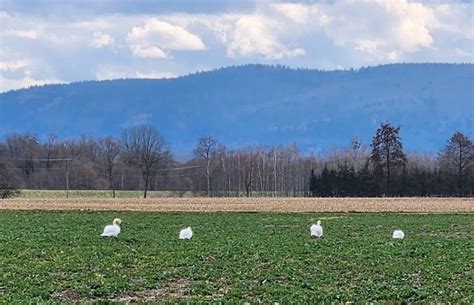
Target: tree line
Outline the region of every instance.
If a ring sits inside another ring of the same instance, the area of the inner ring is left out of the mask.
[[[455,132],[437,155],[411,153],[407,155],[403,149],[402,140],[399,135],[400,128],[383,122],[376,132],[370,145],[365,145],[357,139],[352,139],[346,147],[319,156],[302,154],[295,146],[262,147],[254,146],[238,149],[230,149],[211,136],[204,136],[197,140],[192,159],[186,162],[178,162],[174,159],[166,141],[152,125],[140,125],[124,130],[120,138],[111,137],[95,138],[83,136],[78,139],[60,139],[52,134],[43,142],[31,134],[8,134],[0,143],[0,199],[17,194],[17,189],[109,189],[115,198],[115,190],[143,190],[145,198],[149,191],[170,191],[181,197],[188,191],[197,196],[308,196],[336,197],[353,196],[367,197],[374,196],[472,196],[474,192],[474,151],[472,140],[461,132]]]

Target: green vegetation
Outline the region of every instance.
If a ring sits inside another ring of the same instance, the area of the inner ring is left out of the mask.
[[[297,301],[354,301],[458,302],[473,303],[473,240],[474,224],[472,214],[427,215],[411,214],[364,214],[360,213],[332,214],[224,213],[71,212],[12,211],[0,211],[0,303],[55,301],[74,301],[78,302],[106,300],[129,301],[184,300],[191,301],[206,300],[282,302]],[[123,219],[122,234],[116,239],[99,238],[102,228],[116,217]],[[309,225],[321,219],[326,234],[321,240],[309,239]],[[191,225],[196,235],[189,241],[178,240],[179,229]],[[404,240],[391,240],[391,232],[398,228],[404,229],[406,236]]]

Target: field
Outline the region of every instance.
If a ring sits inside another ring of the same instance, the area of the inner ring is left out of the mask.
[[[2,210],[0,216],[0,303],[53,301],[62,302],[78,302],[112,300],[120,302],[153,301],[211,301],[288,302],[292,301],[365,302],[474,302],[473,273],[474,224],[472,214],[465,214],[331,213],[158,213],[141,212],[13,211]],[[105,239],[98,237],[104,224],[110,223],[115,216],[124,220],[122,234],[116,239]],[[308,238],[309,224],[322,219],[326,235],[320,240]],[[189,225],[193,227],[195,235],[189,242],[177,239],[179,229]],[[391,240],[391,231],[401,227],[406,234],[405,240]]]
[[[197,211],[204,212],[406,212],[429,213],[474,213],[474,198],[206,198],[200,197],[198,198],[149,198],[145,199],[131,198],[77,198],[61,199],[25,198],[4,200],[0,201],[0,209],[15,209],[26,210],[30,209],[53,210],[102,210],[184,212],[193,212]]]
[[[470,285],[474,280],[474,200],[470,198],[152,198],[148,199],[128,198],[46,198],[32,197],[0,200],[0,303],[68,302],[111,301],[121,302],[190,301],[284,302],[297,301],[320,302],[474,302],[474,291]],[[122,234],[116,239],[100,239],[101,229],[115,217],[123,219]],[[309,225],[321,219],[326,235],[319,240],[309,238]],[[189,242],[177,239],[179,229],[190,225],[196,234]],[[401,241],[391,239],[391,232],[398,228],[405,230],[406,238]]]

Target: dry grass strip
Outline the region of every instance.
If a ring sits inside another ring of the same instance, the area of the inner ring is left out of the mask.
[[[161,198],[139,199],[89,199],[16,199],[0,200],[0,209],[19,210],[73,210],[122,211],[155,211],[178,212],[403,212],[426,213],[474,213],[474,198]]]

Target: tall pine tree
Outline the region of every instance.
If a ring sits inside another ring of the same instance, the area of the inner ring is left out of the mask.
[[[384,187],[385,195],[390,196],[393,194],[392,185],[394,178],[399,171],[406,164],[407,160],[403,150],[401,139],[399,135],[400,126],[396,127],[392,126],[388,123],[382,123],[380,127],[377,130],[371,144],[372,150],[370,157],[371,162],[375,168],[375,172],[382,176],[384,183]]]

